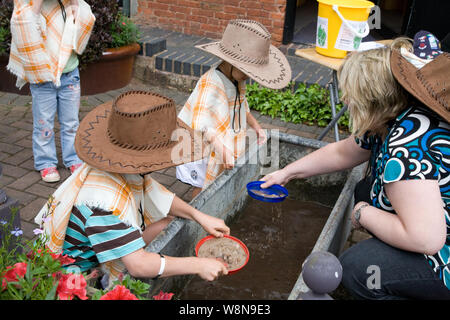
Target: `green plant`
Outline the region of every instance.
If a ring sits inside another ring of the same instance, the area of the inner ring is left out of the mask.
[[[111,31],[112,41],[110,47],[113,48],[125,46],[130,44],[135,43],[139,40],[139,31],[137,27],[130,19],[120,13],[117,23],[111,25]]]
[[[106,0],[85,0],[90,6],[93,13],[96,19],[88,44],[83,54],[79,57],[80,61],[79,68],[83,69],[90,63],[100,59],[103,53],[110,45],[112,41],[111,31],[112,25],[116,24],[118,20],[118,15],[119,13],[116,1]]]
[[[128,274],[122,279],[117,280],[112,284],[115,286],[122,286],[126,288],[130,291],[130,294],[133,294],[137,299],[142,300],[147,300],[143,295],[147,294],[150,287],[151,286],[139,280],[132,279]],[[96,290],[92,297],[92,300],[99,300],[103,297],[109,293],[105,290]],[[103,300],[111,300],[109,299],[103,298]],[[108,296],[107,297],[111,296],[111,294]]]
[[[36,241],[27,241],[23,244],[21,240],[23,234],[22,230],[11,227],[18,209],[13,207],[10,221],[0,221],[0,232],[2,242],[0,248],[0,300],[67,300],[78,299],[85,300],[89,299],[96,300],[141,300],[148,293],[149,285],[139,280],[132,279],[129,275],[114,283],[111,290],[99,290],[93,287],[99,274],[95,269],[88,274],[80,272],[79,268],[74,265],[75,260],[66,255],[53,253],[45,246],[46,238],[41,227],[34,230],[35,235],[41,235]],[[47,206],[47,210],[43,220],[50,219],[57,204],[50,198]],[[159,296],[153,298],[170,299],[173,294],[161,292]],[[17,240],[18,246],[10,247],[11,240]],[[18,247],[24,249],[19,252]]]
[[[0,0],[0,55],[9,55],[11,39],[10,26],[10,20],[12,15],[14,3],[13,0]]]
[[[309,86],[303,83],[299,84],[298,88],[294,91],[293,89],[294,83],[290,84],[286,90],[275,90],[262,87],[257,83],[247,85],[247,93],[246,95],[250,108],[259,112],[264,115],[268,115],[273,118],[278,117],[284,122],[301,123],[323,127],[327,125],[332,119],[332,115],[329,97],[329,91],[321,87],[317,84],[313,84]],[[349,120],[347,111],[337,122],[341,129],[348,130]],[[341,109],[342,105],[340,104],[335,107],[337,112]]]
[[[132,21],[121,14],[116,1],[108,0],[86,0],[96,18],[95,24],[87,46],[80,58],[80,69],[84,69],[87,65],[100,59],[107,48],[113,48],[127,45],[138,41],[139,37],[138,28]]]

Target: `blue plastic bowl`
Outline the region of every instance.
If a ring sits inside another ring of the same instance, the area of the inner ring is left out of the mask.
[[[254,199],[266,202],[280,202],[284,200],[288,195],[287,189],[280,185],[276,184],[264,189],[260,187],[265,181],[254,181],[247,184],[247,190],[249,195]]]

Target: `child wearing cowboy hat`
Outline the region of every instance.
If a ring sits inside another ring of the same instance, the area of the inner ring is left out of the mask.
[[[177,166],[176,170],[177,178],[184,182],[194,186],[194,196],[207,187],[225,169],[231,169],[234,165],[234,161],[244,152],[247,124],[256,131],[258,144],[263,144],[266,140],[266,133],[250,112],[245,95],[246,87],[245,82],[249,77],[263,86],[274,89],[280,89],[285,87],[291,79],[291,69],[286,57],[275,47],[271,43],[271,35],[263,25],[256,21],[237,19],[229,22],[220,41],[201,45],[196,47],[223,59],[221,63],[204,74],[199,80],[194,90],[178,115],[180,119],[193,129],[203,131],[212,147],[209,155],[202,160]]]
[[[273,184],[286,184],[292,179],[299,179],[354,167],[368,161],[369,165],[364,179],[356,185],[354,206],[351,217],[354,228],[366,230],[373,236],[349,248],[339,257],[343,270],[342,284],[358,299],[450,299],[450,87],[450,54],[440,51],[437,39],[428,32],[420,32],[412,43],[406,39],[395,39],[391,46],[360,52],[354,52],[345,59],[338,74],[343,100],[348,104],[352,127],[352,135],[344,140],[330,144],[264,177],[262,187],[267,187]]]
[[[76,261],[66,267],[79,268],[83,273],[99,266],[107,277],[103,287],[107,287],[125,271],[135,277],[154,278],[190,274],[196,274],[209,282],[228,273],[225,264],[215,259],[191,257],[172,257],[143,250],[166,227],[173,217],[180,217],[196,221],[210,234],[219,237],[231,233],[223,220],[206,214],[194,208],[169,191],[152,178],[149,173],[189,161],[198,160],[203,152],[197,152],[200,143],[195,140],[195,132],[177,119],[174,101],[158,94],[139,91],[129,91],[112,101],[99,106],[86,115],[80,124],[75,141],[75,147],[79,156],[85,163],[60,186],[35,218],[35,222],[43,228],[47,247],[53,252],[66,254]],[[185,132],[192,148],[179,149],[179,143],[172,140],[172,134],[179,131]]]

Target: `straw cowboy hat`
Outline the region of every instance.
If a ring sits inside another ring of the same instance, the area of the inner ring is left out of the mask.
[[[220,41],[196,46],[196,47],[212,54],[228,62],[243,72],[255,81],[266,87],[274,89],[280,89],[285,87],[291,80],[291,69],[289,63],[283,53],[271,44],[271,35],[261,23],[250,20],[237,19],[229,22]]]
[[[173,100],[154,93],[141,91],[130,91],[120,95],[113,101],[100,105],[87,114],[81,122],[76,135],[75,146],[78,156],[86,163],[96,168],[109,172],[134,174],[139,173],[145,173],[201,159],[204,146],[202,139],[202,134],[192,129],[177,118],[175,104]],[[174,132],[178,134],[174,139],[181,136],[181,141],[173,141],[172,136]]]
[[[390,63],[393,75],[400,84],[405,89],[416,98],[438,114],[449,123],[450,121],[450,53],[443,52],[433,60],[429,62],[419,69],[417,68],[405,58],[399,50],[392,50]]]

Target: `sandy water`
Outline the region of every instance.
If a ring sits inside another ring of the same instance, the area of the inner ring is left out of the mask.
[[[279,203],[265,203],[251,198],[233,223],[229,225],[231,229],[231,234],[244,242],[250,251],[250,258],[248,263],[241,271],[228,276],[224,276],[213,282],[207,282],[198,277],[194,277],[183,292],[179,295],[179,299],[216,299],[220,300],[237,299],[287,299],[300,273],[302,263],[310,253],[332,209],[317,203],[288,199]]]

